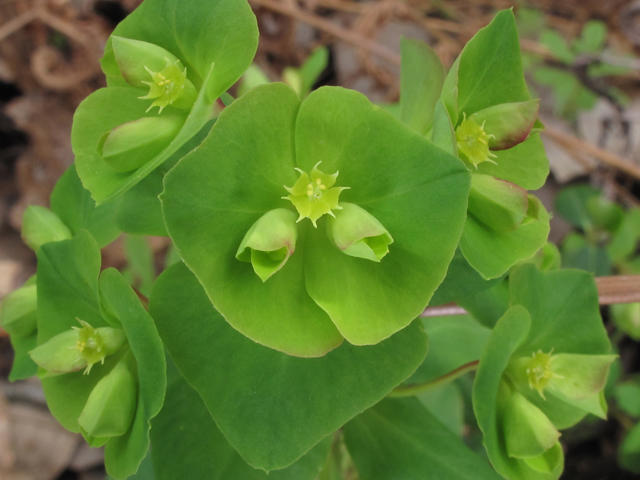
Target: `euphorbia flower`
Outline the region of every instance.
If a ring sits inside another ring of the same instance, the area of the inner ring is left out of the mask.
[[[107,79],[107,87],[94,92],[79,107],[75,116],[72,135],[72,142],[79,177],[99,205],[123,194],[158,168],[199,132],[218,112],[216,101],[241,75],[250,64],[257,46],[258,33],[256,20],[246,0],[211,1],[199,8],[199,15],[194,16],[194,2],[170,0],[145,0],[136,10],[117,26],[107,43],[101,63]],[[147,204],[159,206],[154,194]]]
[[[563,470],[563,450],[558,441],[560,431],[574,425],[589,413],[606,419],[606,404],[603,392],[610,366],[617,356],[609,354],[610,344],[599,314],[598,295],[593,277],[586,272],[574,270],[539,271],[535,265],[528,263],[513,270],[510,277],[511,306],[495,326],[481,359],[473,391],[474,410],[485,439],[485,445],[491,461],[498,472],[509,479],[556,480]]]
[[[234,328],[261,344],[298,356],[320,356],[339,345],[344,338],[356,345],[376,344],[406,326],[420,314],[444,276],[457,244],[465,216],[470,177],[462,162],[432,145],[354,91],[328,87],[315,91],[302,103],[294,91],[282,83],[256,87],[224,110],[206,141],[167,174],[161,199],[168,230],[188,267],[195,273],[216,308]]]

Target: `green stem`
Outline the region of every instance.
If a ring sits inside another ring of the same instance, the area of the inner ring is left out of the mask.
[[[455,380],[468,373],[477,370],[479,363],[479,359],[460,366],[456,369],[429,382],[418,384],[402,385],[397,387],[388,394],[388,397],[402,397],[413,396],[442,386]]]

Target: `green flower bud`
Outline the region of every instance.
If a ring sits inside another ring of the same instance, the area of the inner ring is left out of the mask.
[[[280,208],[268,212],[258,219],[247,232],[238,249],[236,256],[238,260],[251,263],[255,272],[264,282],[283,267],[287,260],[294,252],[297,239],[296,216],[292,211]]]
[[[348,255],[373,261],[378,262],[389,252],[388,246],[393,242],[393,238],[381,223],[372,215],[357,205],[349,203],[340,203],[342,209],[336,212],[333,218],[329,218],[327,225],[328,236],[338,248]]]
[[[497,151],[512,148],[527,139],[538,116],[539,104],[539,99],[522,102],[501,104],[484,109],[475,113],[469,117],[469,120],[482,127],[488,136],[488,146],[490,150]]]
[[[470,163],[476,167],[481,163],[487,161],[495,163],[492,159],[497,156],[489,151],[489,143],[491,136],[486,133],[482,125],[480,125],[470,118],[468,120],[465,113],[462,123],[456,129],[456,138],[458,150]]]
[[[37,328],[37,289],[35,285],[29,285],[16,290],[5,297],[0,305],[0,324],[11,336],[27,336],[35,332]]]
[[[99,381],[91,392],[78,420],[79,425],[89,435],[98,439],[123,435],[129,430],[133,421],[136,409],[137,399],[137,387],[136,380],[124,361],[120,361],[108,374]]]
[[[557,441],[560,435],[554,425],[540,409],[530,402],[521,394],[517,392],[513,392],[506,406],[503,418],[506,449],[509,456],[519,458],[531,458],[539,456],[552,447]]]
[[[39,247],[47,243],[60,241],[69,239],[73,236],[70,230],[54,212],[49,209],[44,207],[31,205],[25,211],[23,218],[23,222],[21,235],[23,240],[32,250],[37,251]]]
[[[471,214],[484,224],[497,232],[506,233],[518,229],[527,214],[529,202],[526,190],[512,183],[486,175],[474,174],[471,177],[471,188],[469,198],[468,209]]]
[[[310,175],[299,169],[295,169],[300,173],[300,177],[292,187],[283,187],[291,194],[282,198],[292,202],[299,214],[298,222],[305,218],[309,218],[314,226],[317,227],[316,221],[325,214],[334,215],[332,210],[340,210],[341,208],[338,204],[340,192],[350,187],[333,187],[340,172],[331,175],[322,173],[317,167],[322,162],[318,162],[313,168]]]
[[[168,146],[178,133],[184,123],[184,118],[179,116],[162,116],[160,117],[144,117],[137,120],[120,125],[104,136],[99,146],[100,153],[105,162],[118,172],[126,172],[134,170],[147,163]]]
[[[148,110],[158,105],[160,113],[168,104],[178,108],[190,109],[193,105],[197,97],[197,91],[186,75],[187,70],[177,57],[163,48],[150,43],[116,36],[112,36],[112,45],[114,56],[123,76],[128,83],[137,88],[149,87],[149,93],[140,99],[154,99]]]
[[[83,328],[72,327],[70,331],[64,332],[53,337],[29,353],[34,362],[47,371],[49,375],[57,375],[77,371],[85,367],[85,374],[89,373],[93,364],[99,362],[104,363],[105,357],[117,352],[126,342],[126,336],[122,330],[109,327],[94,328],[86,322],[78,319]]]

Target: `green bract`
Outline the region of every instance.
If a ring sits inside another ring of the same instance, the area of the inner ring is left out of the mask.
[[[105,445],[106,470],[116,479],[123,479],[136,472],[149,447],[149,422],[159,411],[163,401],[166,382],[164,351],[152,320],[142,306],[136,295],[117,271],[110,269],[100,273],[100,251],[96,242],[90,234],[82,230],[72,239],[43,245],[38,251],[38,346],[31,353],[35,361],[55,375],[44,375],[42,382],[48,405],[53,414],[64,427],[74,432],[81,432],[92,446]],[[82,328],[77,329],[78,318],[83,319]]]
[[[603,392],[609,368],[615,357],[609,353],[611,347],[598,312],[598,296],[594,280],[588,273],[575,270],[540,272],[535,265],[527,263],[512,272],[509,283],[512,305],[497,323],[481,358],[473,393],[474,410],[485,439],[485,445],[491,461],[498,472],[511,480],[556,480],[563,470],[563,452],[557,440],[560,430],[570,427],[590,413],[604,418],[606,414]]]
[[[95,92],[86,99],[77,110],[72,133],[72,143],[79,175],[97,203],[102,204],[132,188],[173,155],[183,145],[198,133],[217,112],[215,106],[216,99],[235,82],[249,65],[256,49],[258,33],[255,19],[246,0],[213,0],[203,3],[196,0],[147,0],[116,28],[106,47],[102,65],[107,78],[108,87]]]
[[[161,197],[167,228],[185,262],[201,282],[214,305],[232,326],[257,342],[293,355],[309,357],[322,356],[342,343],[343,337],[355,345],[376,344],[406,326],[421,313],[444,276],[455,250],[465,215],[470,176],[462,163],[409,130],[356,92],[328,87],[313,92],[303,103],[287,85],[275,84],[256,87],[224,110],[208,138],[165,177],[165,190]],[[284,208],[298,214],[296,250],[282,266],[282,244],[275,242],[269,262],[280,269],[263,282],[243,256],[239,249],[255,223],[268,212]],[[357,206],[359,220],[344,228],[340,215],[354,215],[351,206],[340,211],[340,202]]]
[[[534,130],[538,109],[538,101],[530,99],[523,75],[518,37],[513,12],[503,11],[498,14],[490,25],[480,30],[466,46],[444,81],[441,98],[444,108],[436,109],[431,137],[441,146],[451,144],[447,137],[455,131],[455,151],[468,164],[473,176],[492,177],[506,181],[491,186],[488,181],[484,181],[482,194],[474,196],[474,187],[470,201],[470,214],[466,223],[460,245],[461,250],[468,262],[486,279],[500,277],[519,261],[532,256],[545,244],[549,230],[549,216],[539,200],[529,194],[527,206],[525,190],[541,188],[548,174],[548,161],[538,133]],[[505,199],[504,190],[507,181],[513,191],[520,191],[508,205],[497,203],[492,197]],[[505,216],[517,209],[520,213],[511,220],[522,219],[511,223],[505,223]],[[524,212],[516,197],[525,198]]]

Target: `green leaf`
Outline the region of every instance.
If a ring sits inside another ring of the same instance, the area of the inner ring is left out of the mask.
[[[588,53],[593,54],[601,52],[605,45],[608,33],[607,26],[604,22],[597,20],[590,20],[583,27],[580,37],[574,41],[573,48],[579,53]]]
[[[528,139],[512,148],[495,152],[494,164],[490,162],[482,162],[477,169],[477,173],[493,176],[514,183],[527,190],[537,190],[543,186],[549,173],[549,162],[539,133],[531,135]]]
[[[512,10],[504,10],[499,12],[488,26],[480,30],[466,45],[461,53],[458,74],[458,83],[457,110],[460,114],[464,112],[468,116],[482,109],[503,103],[522,102],[530,99],[523,73],[518,35],[514,16]]]
[[[640,341],[640,303],[630,303],[628,304],[619,304],[611,305],[610,310],[613,320],[617,327],[619,328],[630,337],[636,341]]]
[[[164,175],[184,156],[199,145],[206,137],[215,121],[213,120],[204,125],[202,129],[181,147],[162,165],[151,173],[139,183],[125,193],[117,200],[116,221],[118,226],[123,232],[135,235],[160,236],[168,236],[166,229],[159,197],[163,190],[163,183]]]
[[[129,283],[141,293],[147,297],[150,295],[156,277],[155,260],[151,247],[147,238],[143,236],[136,236],[126,235],[124,241],[125,255],[127,259],[127,268],[126,272],[131,278]]]
[[[194,83],[198,89],[204,82],[208,101],[212,102],[235,83],[250,64],[257,48],[258,38],[257,22],[246,0],[210,0],[206,2],[173,0],[147,0],[115,28],[113,35],[148,42],[164,48],[180,59],[187,68],[188,75],[193,77]],[[213,63],[215,73],[208,79],[206,78]],[[113,55],[108,45],[104,57],[106,58]]]
[[[568,42],[556,30],[546,29],[542,31],[540,38],[540,43],[548,49],[557,59],[566,64],[570,65],[574,63],[576,56],[569,46]]]
[[[640,417],[640,383],[637,379],[632,381],[629,381],[616,385],[615,390],[615,396],[619,407],[633,417]]]
[[[152,455],[150,451],[148,453],[144,460],[143,460],[137,473],[129,477],[128,476],[128,480],[156,480],[156,478],[153,467],[152,462]],[[106,480],[114,480],[113,476],[107,475]]]
[[[621,444],[618,457],[619,459],[620,465],[629,470],[636,473],[640,473],[640,424],[636,424],[629,432]]]
[[[549,232],[549,215],[539,200],[534,195],[529,195],[529,215],[516,230],[504,233],[492,229],[481,222],[472,214],[468,216],[460,243],[461,250],[470,265],[476,269],[484,279],[499,278],[518,262],[532,256],[546,243]],[[532,208],[538,211],[531,215]]]
[[[166,366],[163,345],[152,319],[141,304],[139,299],[118,271],[114,269],[106,269],[100,277],[100,287],[101,297],[107,304],[109,308],[120,320],[137,363],[138,391],[138,404],[131,429],[124,435],[110,438],[105,447],[105,462],[108,473],[117,479],[124,479],[137,471],[149,448],[149,436],[150,420],[159,413],[163,403],[166,387]]]
[[[480,324],[469,315],[456,315],[458,316],[436,317],[423,319],[425,330],[429,338],[429,351],[425,360],[416,371],[406,382],[407,384],[418,383],[427,383],[468,363],[479,359],[490,334],[490,330]]]
[[[324,70],[326,69],[329,61],[329,52],[327,48],[322,46],[314,50],[311,54],[305,61],[299,69],[300,76],[302,81],[302,98],[308,95]]]
[[[282,83],[257,87],[225,109],[208,139],[166,176],[162,203],[168,230],[187,265],[194,271],[214,304],[232,326],[259,343],[299,356],[321,356],[341,343],[340,332],[353,344],[377,343],[407,325],[420,314],[444,276],[453,253],[465,214],[469,176],[463,164],[407,129],[360,94],[329,86],[313,92],[300,108],[296,94]],[[249,265],[235,259],[236,250],[252,224],[268,210],[286,207],[284,186],[296,183],[295,166],[307,172],[321,160],[324,172],[339,172],[338,186],[349,186],[340,199],[360,206],[382,223],[394,239],[389,253],[380,264],[345,255],[328,240],[323,217],[317,230],[308,221],[300,222],[296,252],[279,272],[263,284]],[[429,168],[425,168],[424,158],[430,158]]]
[[[199,395],[180,374],[174,365],[170,361],[168,372],[168,384],[166,400],[163,409],[154,421],[152,430],[153,458],[158,480],[174,480],[178,478],[228,480],[315,480],[326,458],[331,444],[331,435],[322,441],[294,464],[283,470],[275,470],[268,473],[255,469],[246,463],[238,453],[228,442],[217,426]]]
[[[8,379],[12,382],[25,379],[34,376],[38,373],[38,367],[31,358],[28,353],[37,346],[37,332],[25,337],[11,336],[10,340],[14,353],[13,365]]]
[[[562,258],[561,260],[563,268],[577,268],[586,270],[599,276],[610,275],[612,272],[612,267],[607,250],[600,246],[589,244],[578,234],[574,233],[567,236],[563,242],[562,247]]]
[[[496,480],[500,478],[485,462],[467,447],[429,412],[417,399],[387,399],[355,418],[344,427],[345,441],[362,480],[442,480]]]
[[[24,213],[21,235],[22,239],[32,250],[36,251],[43,245],[50,242],[56,242],[68,239],[72,237],[70,230],[54,212],[45,207],[34,205],[29,205]]]
[[[51,208],[66,225],[74,235],[81,229],[87,229],[96,240],[99,246],[103,247],[109,244],[117,238],[120,232],[115,223],[115,216],[116,203],[111,203],[96,207],[89,191],[84,188],[77,173],[75,165],[71,165],[57,182],[50,199]]]
[[[436,103],[431,135],[431,140],[434,144],[448,153],[457,156],[458,154],[456,137],[451,118],[442,100],[440,100]]]
[[[416,395],[418,399],[432,414],[458,438],[462,438],[465,426],[464,412],[465,408],[465,400],[459,386],[455,383],[451,382],[445,384],[438,388],[427,390]]]
[[[419,40],[408,39],[403,37],[401,41],[401,55],[402,59],[400,96],[401,114],[401,119],[403,123],[413,130],[423,135],[427,132],[433,121],[434,111],[441,92],[444,81],[444,68],[437,54],[426,44]]]
[[[489,328],[493,328],[498,320],[503,316],[509,307],[510,301],[509,284],[507,280],[503,280],[503,278],[498,278],[498,283],[490,288],[475,294],[457,299],[457,303],[467,311],[479,322],[483,325]]]
[[[500,282],[503,278],[498,278],[490,280],[485,280],[467,261],[459,248],[458,248],[448,268],[447,275],[434,294],[430,301],[429,306],[441,305],[474,295],[489,289]],[[503,311],[497,318],[502,315]]]
[[[612,262],[617,263],[623,261],[634,253],[640,239],[640,209],[634,208],[626,213],[619,227],[613,234],[611,241],[606,248]]]
[[[555,211],[566,220],[573,225],[587,231],[593,229],[593,220],[588,208],[587,203],[590,198],[601,196],[601,191],[588,185],[577,185],[564,188],[559,192],[554,201]]]
[[[268,470],[287,467],[321,440],[336,430],[351,418],[377,402],[412,373],[422,361],[426,353],[426,337],[418,322],[376,346],[358,347],[345,344],[321,358],[311,359],[292,357],[255,343],[233,329],[213,307],[194,275],[180,262],[167,270],[158,278],[151,297],[150,310],[167,349],[183,375],[202,397],[218,426],[229,442],[250,465]]]

